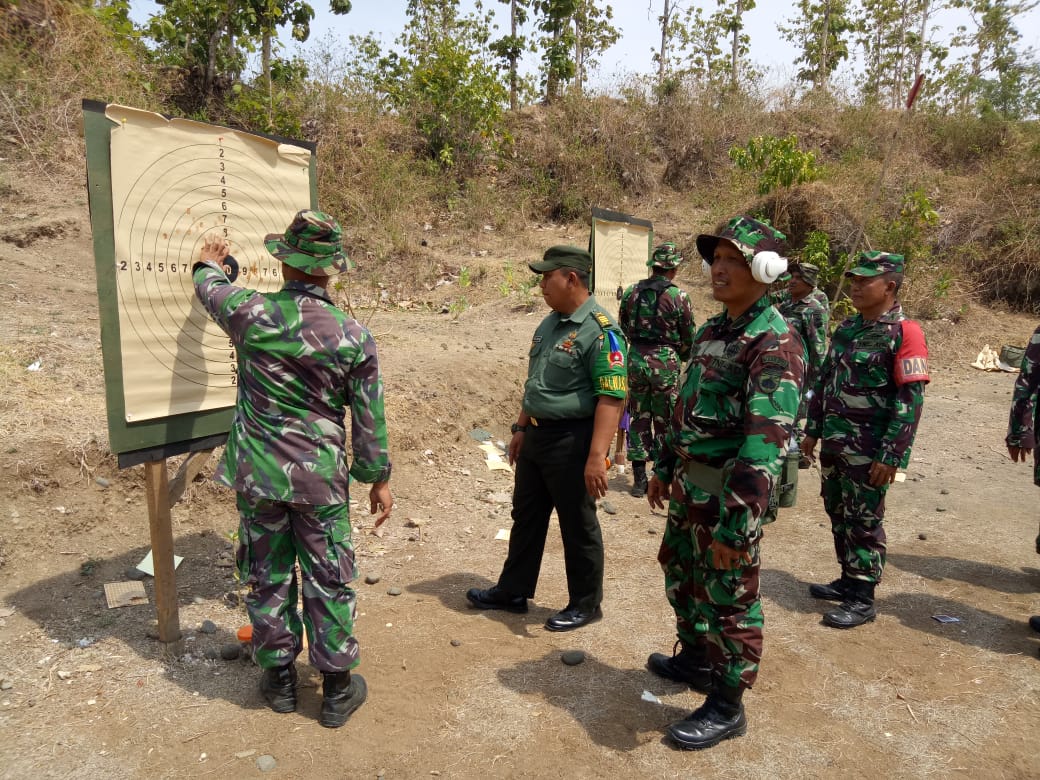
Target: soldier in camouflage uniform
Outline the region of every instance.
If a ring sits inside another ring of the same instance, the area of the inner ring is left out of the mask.
[[[787,266],[777,254],[786,238],[770,226],[747,217],[736,217],[717,235],[699,235],[697,249],[710,266],[713,297],[723,303],[726,311],[708,320],[695,335],[693,352],[648,493],[649,504],[660,509],[668,498],[668,520],[659,553],[668,599],[676,615],[678,640],[672,656],[654,652],[646,664],[656,675],[686,683],[708,698],[688,718],[671,725],[667,735],[684,749],[706,748],[747,731],[742,695],[756,680],[762,649],[763,618],[759,594],[759,549],[763,525],[775,516],[775,489],[798,405],[804,367],[802,345],[770,301],[768,287]]]
[[[1034,465],[1033,479],[1035,485],[1040,486],[1040,443],[1036,434],[1040,426],[1040,326],[1034,332],[1028,344],[1021,363],[1021,370],[1015,385],[1009,420],[1006,443],[1012,462],[1026,462],[1030,450],[1032,450]],[[1032,616],[1029,621],[1030,626],[1040,633],[1040,616]],[[1040,554],[1040,534],[1035,541],[1037,554]]]
[[[794,430],[798,443],[804,436],[800,423],[806,412],[807,395],[811,394],[811,389],[825,357],[827,348],[827,333],[829,318],[829,303],[825,293],[816,287],[819,271],[818,267],[809,263],[798,263],[790,265],[787,295],[777,308],[800,338],[804,348],[805,365],[802,398]],[[803,457],[800,467],[809,468],[810,462]]]
[[[635,498],[644,496],[647,488],[646,461],[656,462],[665,430],[677,398],[681,367],[690,357],[695,326],[693,311],[689,296],[673,282],[683,257],[674,242],[666,242],[656,247],[647,265],[652,268],[649,278],[627,288],[622,296],[618,322],[630,345],[628,373],[629,396],[627,404],[630,417],[628,440],[628,459],[632,462],[634,483],[631,493]]]
[[[842,575],[829,584],[813,584],[808,591],[815,598],[839,601],[839,607],[823,616],[824,624],[838,628],[856,627],[875,618],[874,594],[885,564],[886,537],[883,525],[886,493],[899,468],[906,468],[923,405],[925,385],[928,381],[927,348],[921,326],[905,317],[896,296],[903,279],[904,258],[899,255],[869,250],[857,256],[857,265],[849,270],[851,299],[859,314],[842,322],[832,335],[831,346],[815,383],[801,453],[812,459],[817,441],[821,439],[821,493],[831,524],[834,546]]]
[[[366,700],[365,679],[349,671],[359,663],[358,643],[353,634],[357,596],[349,584],[357,576],[349,517],[348,478],[372,484],[369,495],[376,526],[387,520],[392,503],[382,384],[374,339],[364,327],[334,306],[325,290],[331,277],[347,269],[339,224],[319,211],[300,211],[284,233],[266,236],[266,247],[280,261],[285,284],[277,293],[264,294],[232,285],[224,267],[238,271],[224,239],[207,238],[192,271],[196,294],[210,315],[228,335],[237,355],[238,399],[224,455],[215,480],[236,490],[240,522],[238,558],[239,572],[249,587],[246,603],[253,629],[253,658],[263,670],[260,689],[273,711],[290,712],[296,710],[296,656],[303,650],[302,631],[307,630],[310,663],[323,674],[322,726],[339,727]],[[348,468],[344,419],[349,410],[353,463]],[[298,611],[297,559],[302,577],[303,620]]]

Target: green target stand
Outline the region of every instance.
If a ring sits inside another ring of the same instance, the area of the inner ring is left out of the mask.
[[[83,102],[88,191],[99,304],[109,442],[120,468],[145,466],[159,640],[168,652],[180,653],[181,647],[174,563],[171,509],[214,448],[226,442],[237,394],[237,360],[234,347],[195,298],[190,270],[207,235],[226,238],[241,269],[237,284],[264,292],[281,288],[280,263],[265,251],[263,236],[283,229],[298,210],[317,207],[316,160],[314,143],[248,133],[202,122],[172,118],[119,105],[87,100]],[[169,479],[166,458],[189,453],[173,481]]]

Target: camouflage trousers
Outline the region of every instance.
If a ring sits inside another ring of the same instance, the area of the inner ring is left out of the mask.
[[[311,506],[248,498],[239,492],[237,502],[240,518],[240,534],[237,558],[239,575],[249,588],[246,605],[253,628],[252,648],[255,661],[262,669],[290,664],[303,649],[303,629],[307,632],[310,664],[318,670],[332,672],[349,670],[359,664],[359,649],[353,631],[356,608],[356,593],[349,585],[357,575],[349,518],[349,504]],[[303,613],[302,624],[298,606],[297,560],[302,581]]]
[[[764,619],[759,595],[759,546],[757,542],[748,549],[753,563],[734,570],[721,570],[711,567],[712,530],[720,516],[719,499],[688,483],[683,476],[673,480],[667,523],[658,556],[664,575],[667,597],[676,616],[678,637],[685,645],[704,648],[715,675],[726,687],[749,689],[756,680],[762,652]]]
[[[825,510],[830,518],[835,551],[845,577],[872,583],[880,582],[886,559],[886,536],[883,524],[887,486],[872,487],[869,482],[870,463],[850,464],[848,457],[823,451],[820,456],[821,490]]]
[[[630,417],[630,422],[627,439],[629,461],[656,461],[678,397],[680,373],[674,359],[675,367],[662,367],[659,361],[642,362],[637,358],[630,358],[628,378],[629,387],[627,407]]]

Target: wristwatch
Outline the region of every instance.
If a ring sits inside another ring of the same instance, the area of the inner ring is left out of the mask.
[[[515,434],[519,432],[525,432],[528,426],[524,425],[521,425],[517,423],[512,424],[510,429],[511,433]]]

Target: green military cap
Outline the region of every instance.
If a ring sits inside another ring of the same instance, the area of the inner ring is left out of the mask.
[[[903,273],[905,260],[903,255],[877,251],[863,251],[858,254],[856,265],[844,273],[846,277],[853,276],[872,277],[891,272]]]
[[[807,284],[814,287],[817,285],[819,273],[819,267],[810,263],[800,262],[791,265],[789,269],[790,274],[799,276]]]
[[[647,263],[647,267],[656,267],[665,270],[669,270],[677,268],[684,261],[684,256],[678,248],[675,242],[669,241],[660,244],[656,247]]]
[[[349,269],[351,262],[342,249],[342,234],[340,226],[336,220],[323,212],[312,210],[300,210],[283,234],[270,234],[265,237],[265,246],[273,256],[288,265],[312,276],[334,276]]]
[[[768,224],[746,216],[737,216],[730,220],[724,229],[717,234],[701,234],[696,238],[697,250],[709,265],[713,263],[715,249],[719,241],[724,239],[730,242],[742,253],[749,265],[757,252],[770,251],[783,254],[786,236]]]
[[[549,248],[544,254],[542,261],[529,263],[529,268],[535,273],[541,274],[562,268],[569,268],[590,273],[592,268],[592,257],[588,251],[579,247],[568,245],[557,245]]]

